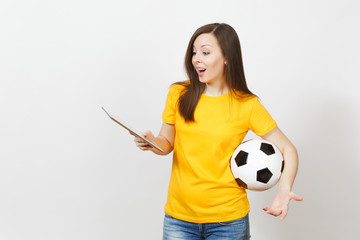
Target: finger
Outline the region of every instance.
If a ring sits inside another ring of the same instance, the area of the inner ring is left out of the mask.
[[[302,201],[303,199],[304,198],[298,195],[294,194],[295,195],[290,198],[293,199],[297,201]]]
[[[264,211],[271,215],[274,215],[272,209],[271,209],[266,206],[264,206],[263,209]]]
[[[267,212],[267,214],[274,216],[278,216],[280,215],[282,211],[277,209],[273,209],[266,207],[264,207],[263,210]]]
[[[288,208],[287,210],[287,208],[283,210],[280,218],[281,221],[284,220],[287,215]]]
[[[136,137],[135,136],[134,141],[140,143],[146,142],[145,141],[138,137]]]
[[[151,131],[145,131],[147,132],[142,132],[143,137],[147,139],[152,140],[153,139],[153,135]]]
[[[136,145],[139,147],[150,147],[150,145],[148,143],[144,142],[138,142]]]
[[[151,148],[147,147],[140,147],[139,146],[140,150],[145,151],[149,150]]]
[[[144,143],[146,142],[141,139],[137,137],[135,137],[134,140],[135,143]]]
[[[282,212],[282,210],[280,209],[271,209],[269,210],[271,215],[275,216],[279,216]]]
[[[152,148],[153,147],[147,144],[142,144],[144,145],[140,145],[136,146],[138,147],[142,150],[148,150]]]
[[[139,137],[136,136],[134,139],[135,142],[138,143],[147,143],[147,142]]]

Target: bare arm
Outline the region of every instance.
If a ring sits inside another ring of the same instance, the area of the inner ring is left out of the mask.
[[[278,190],[284,190],[291,191],[294,182],[298,167],[298,154],[296,148],[277,126],[276,128],[271,131],[262,137],[264,139],[276,145],[279,149],[283,155],[285,162],[285,166],[283,172],[279,181]]]
[[[158,136],[156,138],[151,131],[147,131],[143,133],[143,136],[147,139],[155,143],[165,152],[161,152],[152,147],[140,138],[135,136],[134,141],[135,142],[137,147],[144,151],[149,150],[150,150],[156,154],[161,155],[166,155],[172,152],[174,145],[175,133],[175,129],[174,125],[165,123],[163,122]]]
[[[290,200],[293,199],[300,202],[303,198],[291,192],[294,181],[297,173],[298,165],[298,154],[296,148],[280,129],[277,127],[271,131],[263,136],[261,137],[264,139],[271,142],[277,146],[282,153],[284,158],[285,164],[283,172],[279,181],[277,194],[274,199],[270,208],[266,207],[263,208],[267,213],[278,217],[281,213],[281,221],[286,217]]]

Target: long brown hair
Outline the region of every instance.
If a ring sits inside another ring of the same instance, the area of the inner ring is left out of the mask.
[[[186,122],[195,122],[194,116],[194,112],[202,93],[205,91],[206,84],[199,81],[199,78],[197,72],[192,63],[193,51],[193,44],[198,36],[205,33],[212,33],[216,38],[220,46],[223,55],[227,62],[225,69],[226,84],[229,89],[230,95],[240,98],[244,95],[254,95],[248,88],[246,82],[243,65],[240,43],[237,33],[230,25],[223,23],[214,23],[205,25],[197,29],[190,39],[185,56],[185,69],[190,82],[178,82],[173,84],[181,85],[185,87],[178,101],[180,114],[184,118]]]

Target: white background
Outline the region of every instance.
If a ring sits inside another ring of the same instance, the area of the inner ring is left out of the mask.
[[[185,79],[183,60],[188,41],[197,28],[207,23],[224,22],[234,26],[241,40],[246,76],[250,89],[257,94],[285,133],[297,147],[300,155],[299,172],[293,190],[304,197],[303,203],[292,202],[288,217],[283,222],[262,212],[261,207],[270,204],[276,189],[258,193],[249,191],[252,239],[296,240],[305,239],[356,239],[360,233],[358,225],[359,207],[359,146],[360,98],[359,94],[360,40],[360,3],[356,0],[296,0],[160,1],[70,0],[54,1],[0,0],[0,240],[35,240],[161,239],[163,215],[171,166],[171,156],[160,156],[138,150],[134,145],[132,136],[107,118],[99,106],[105,106],[118,115],[123,116],[141,131],[151,129],[157,135],[161,125],[161,117],[169,84]]]

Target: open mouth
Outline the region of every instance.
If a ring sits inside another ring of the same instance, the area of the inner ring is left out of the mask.
[[[199,75],[203,75],[206,70],[205,68],[197,68],[198,73]]]

